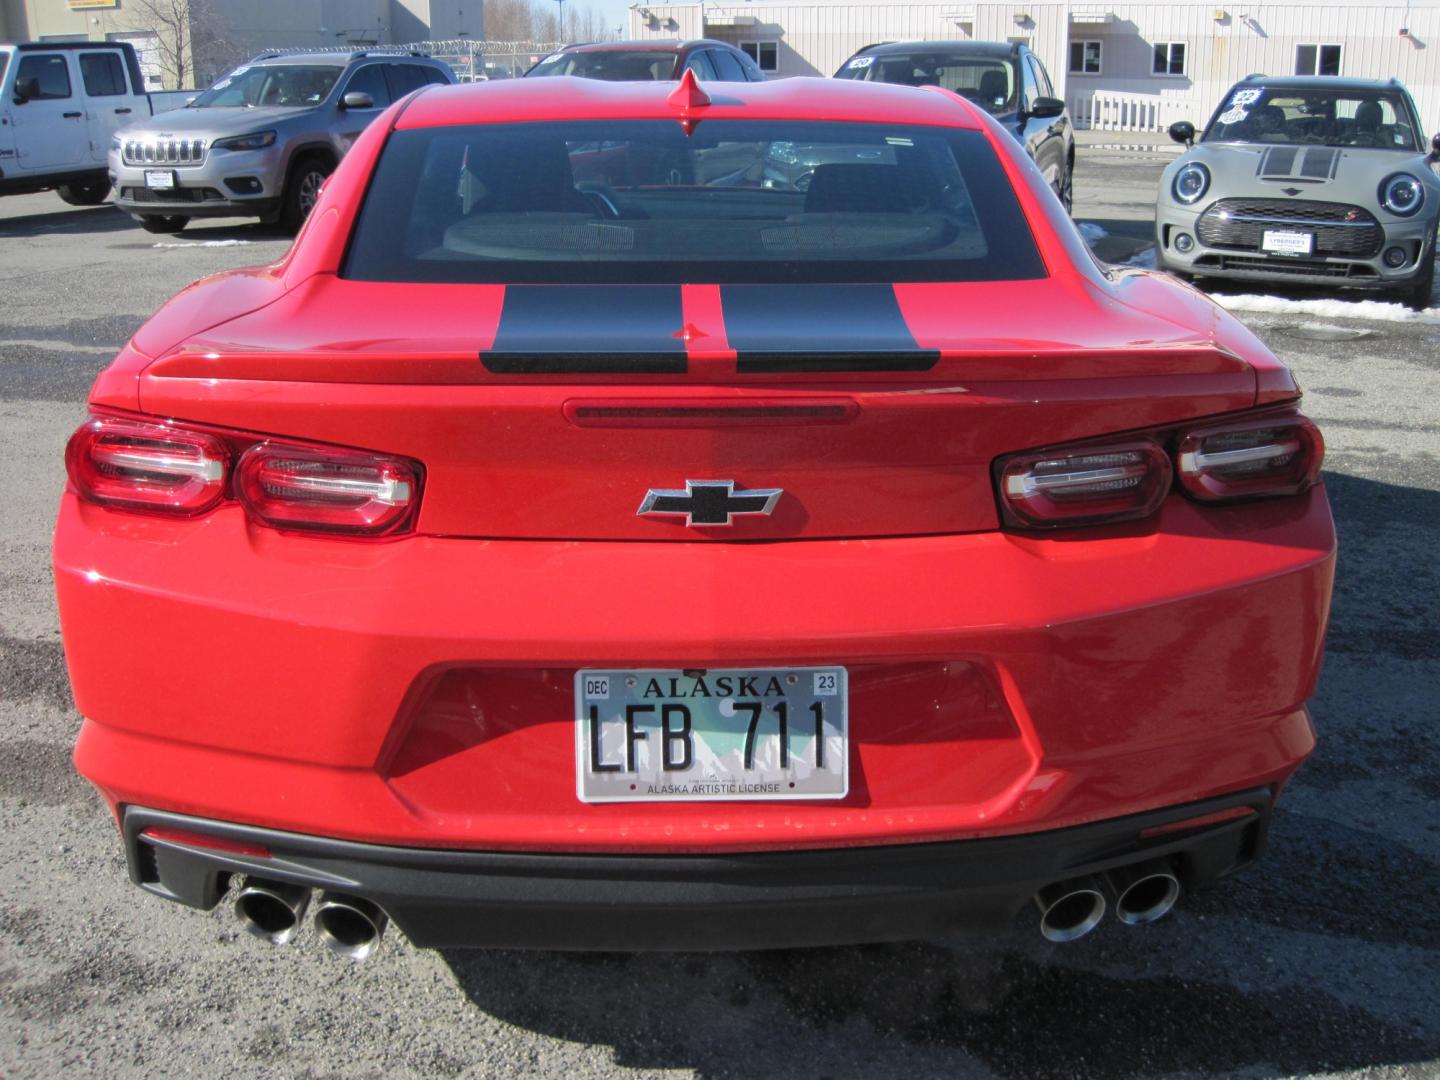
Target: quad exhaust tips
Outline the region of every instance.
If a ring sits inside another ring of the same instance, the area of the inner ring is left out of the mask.
[[[1120,922],[1130,926],[1144,925],[1160,919],[1172,909],[1179,898],[1181,887],[1178,879],[1169,864],[1163,860],[1153,860],[1109,872],[1107,879],[1115,897],[1115,913]]]
[[[331,951],[354,961],[363,961],[373,953],[383,935],[389,919],[377,905],[361,898],[328,893],[321,894],[314,919],[316,928],[323,942]]]
[[[248,879],[236,898],[234,909],[239,920],[248,932],[271,944],[282,945],[290,941],[299,927],[310,901],[311,891],[309,887],[253,878]]]
[[[1042,935],[1048,940],[1059,943],[1074,941],[1091,932],[1102,921],[1106,908],[1105,895],[1100,881],[1091,875],[1048,885],[1035,894],[1035,902],[1041,913],[1040,927]]]

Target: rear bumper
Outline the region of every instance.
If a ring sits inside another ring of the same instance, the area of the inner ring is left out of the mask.
[[[54,542],[57,592],[76,704],[85,718],[75,762],[110,801],[294,833],[397,847],[575,855],[708,854],[827,849],[997,837],[1071,827],[1258,787],[1278,789],[1315,745],[1305,706],[1318,674],[1333,571],[1334,533],[1323,488],[1293,499],[1210,510],[1173,496],[1152,523],[1040,540],[997,533],[775,544],[515,542],[417,537],[379,545],[302,538],[249,527],[233,507],[183,522],[110,513],[65,496]],[[845,799],[809,802],[581,804],[575,797],[574,670],[587,667],[713,667],[844,664],[851,670],[851,788]]]
[[[1044,885],[1149,859],[1166,859],[1187,889],[1203,887],[1253,861],[1263,850],[1273,796],[1266,788],[1125,818],[1021,837],[824,851],[754,853],[719,856],[592,856],[439,851],[359,844],[226,824],[133,807],[124,809],[122,827],[131,880],[152,893],[206,910],[221,902],[232,875],[244,874],[363,897],[381,906],[415,946],[538,948],[574,950],[695,951],[834,945],[937,937],[1002,926]],[[177,830],[268,852],[268,856],[210,849],[171,839]],[[1175,827],[1203,816],[1211,822]]]

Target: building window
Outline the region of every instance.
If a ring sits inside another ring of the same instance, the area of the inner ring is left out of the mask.
[[[1295,74],[1305,76],[1313,75],[1328,76],[1339,76],[1341,72],[1342,46],[1338,44],[1301,44],[1296,47]]]
[[[1185,74],[1186,45],[1182,42],[1157,42],[1154,47],[1152,74],[1178,76]]]
[[[757,65],[761,71],[769,73],[778,72],[778,43],[773,41],[762,41],[758,42],[740,42],[740,47]]]
[[[1101,61],[1102,43],[1096,39],[1087,41],[1071,41],[1070,47],[1069,71],[1073,74],[1099,74],[1101,70]]]

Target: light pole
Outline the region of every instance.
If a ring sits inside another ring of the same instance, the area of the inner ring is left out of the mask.
[[[565,0],[557,0],[559,7],[559,28],[558,39],[563,45],[565,37],[565,30],[563,14]]]

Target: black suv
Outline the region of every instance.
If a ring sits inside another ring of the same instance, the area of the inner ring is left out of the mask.
[[[681,42],[653,40],[570,45],[546,57],[526,72],[526,77],[569,75],[611,81],[657,81],[678,80],[686,70],[693,70],[700,81],[765,82],[765,76],[754,60],[733,45],[716,40],[700,39]]]
[[[936,85],[952,91],[980,106],[1017,137],[1069,212],[1073,203],[1074,131],[1063,101],[1055,97],[1049,74],[1030,49],[1021,44],[957,41],[888,43],[865,46],[844,63],[834,77],[915,86]]]

